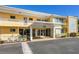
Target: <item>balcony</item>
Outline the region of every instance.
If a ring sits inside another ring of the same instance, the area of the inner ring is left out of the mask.
[[[22,27],[27,27],[31,25],[32,23],[31,22],[27,22],[22,20],[16,19],[12,19],[4,18],[0,18],[0,26],[9,26]]]
[[[61,22],[53,22],[54,24],[63,25],[65,24]]]
[[[46,24],[46,25],[49,24],[54,24],[52,22],[44,21],[37,21],[39,20],[35,21],[31,21],[27,19],[25,20],[21,19],[23,20],[19,19],[12,19],[4,18],[0,18],[0,26],[9,26],[22,27],[27,27],[35,23]]]
[[[53,21],[54,24],[63,25],[64,25],[64,19],[56,18],[54,18]]]

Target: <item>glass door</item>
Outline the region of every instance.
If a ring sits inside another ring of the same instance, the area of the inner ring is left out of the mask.
[[[41,36],[45,36],[45,30],[41,30]]]

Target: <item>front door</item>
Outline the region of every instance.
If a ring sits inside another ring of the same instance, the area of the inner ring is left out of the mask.
[[[46,30],[44,30],[40,29],[39,31],[38,29],[38,35],[41,36],[46,36]]]
[[[41,30],[41,36],[45,36],[46,35],[46,31],[45,30]]]
[[[50,29],[46,29],[46,36],[50,36],[51,33],[50,32],[51,30]]]

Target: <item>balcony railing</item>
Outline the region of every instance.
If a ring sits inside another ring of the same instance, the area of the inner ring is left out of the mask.
[[[4,18],[0,18],[0,21],[5,21],[12,22],[16,22],[27,23],[26,21],[18,19],[12,19]]]
[[[48,21],[41,21],[35,20],[37,21],[31,21],[28,19],[25,20],[21,19],[14,19],[4,18],[0,18],[0,21],[12,22],[17,22],[27,24],[25,23],[37,22],[44,22],[48,23]],[[49,23],[51,23],[50,21]]]
[[[23,20],[17,19],[12,19],[4,18],[0,18],[0,26],[16,26],[23,27],[27,27],[31,25],[32,23],[31,22],[27,22]]]
[[[64,23],[60,22],[52,22],[55,24],[64,25]]]
[[[49,22],[50,23],[49,21],[42,20],[30,21],[29,19],[23,20],[25,19],[12,19],[4,17],[5,18],[1,17],[0,16],[0,21],[6,21],[11,22],[9,21],[15,22],[24,23],[37,22]],[[56,21],[58,22],[54,21],[52,23],[57,24],[65,25],[65,23],[61,21]],[[56,20],[55,18],[54,20]]]
[[[50,23],[63,25],[65,24],[61,22],[51,22],[45,21],[41,21],[35,20],[37,21],[31,21],[28,19],[25,20],[21,19],[12,19],[4,18],[0,18],[0,22],[1,21],[9,23],[12,22],[13,23],[17,23],[24,24],[36,22],[39,23],[37,22],[46,23]]]

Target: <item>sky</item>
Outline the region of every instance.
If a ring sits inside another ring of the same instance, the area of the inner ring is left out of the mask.
[[[60,15],[65,16],[70,16],[68,15],[73,16],[78,16],[79,18],[79,5],[10,5],[8,6],[19,8],[30,10],[34,11],[43,12],[47,13]]]

